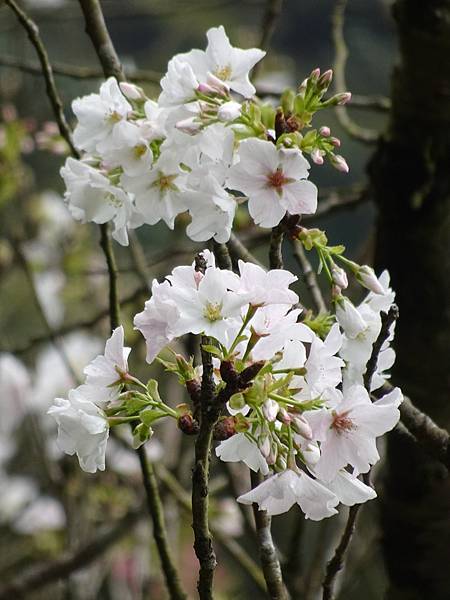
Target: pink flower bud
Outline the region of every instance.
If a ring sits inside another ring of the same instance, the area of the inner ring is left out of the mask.
[[[311,158],[315,164],[320,165],[321,165],[325,162],[324,161],[321,149],[315,148],[311,153]]]
[[[134,100],[142,100],[146,97],[143,91],[140,87],[128,82],[119,82],[119,86],[123,94],[127,99]]]
[[[330,128],[326,126],[322,126],[319,130],[320,135],[324,137],[329,137],[331,133],[331,132]]]
[[[292,421],[292,426],[294,431],[306,439],[311,440],[313,436],[312,434],[312,430],[309,424],[306,420],[302,415],[295,415]]]
[[[309,78],[314,81],[318,80],[320,76],[320,68],[317,68],[313,70],[310,75]]]
[[[198,289],[200,283],[204,276],[200,271],[194,271],[193,276],[194,276],[194,280],[197,288]]]
[[[287,411],[284,407],[280,407],[277,417],[282,423],[286,424],[290,424],[291,420],[292,422],[292,417]]]
[[[344,105],[348,103],[351,99],[352,95],[350,92],[343,92],[345,93],[337,94],[335,97],[336,104],[340,105]]]
[[[386,291],[380,283],[376,276],[374,270],[370,267],[366,265],[360,267],[356,274],[357,280],[365,287],[374,293],[382,295],[386,294]]]
[[[345,159],[340,155],[332,155],[331,159],[331,163],[337,170],[341,172],[347,173],[349,172],[349,168],[347,163]]]
[[[259,439],[258,442],[258,447],[262,455],[267,459],[269,456],[271,452],[271,446],[269,437],[266,434],[265,436]]]
[[[323,90],[327,90],[331,83],[333,76],[333,72],[330,68],[329,70],[325,71],[320,77],[318,81],[318,87]]]
[[[334,147],[339,147],[341,146],[341,142],[339,138],[334,137],[330,137],[330,141]]]
[[[201,125],[196,117],[190,117],[177,122],[175,125],[175,128],[182,132],[190,135],[194,135],[198,133],[201,129]]]
[[[348,286],[348,279],[345,270],[340,267],[336,265],[334,265],[331,270],[332,278],[333,278],[333,282],[342,289],[346,289]]]
[[[209,72],[208,71],[206,82],[213,90],[214,92],[224,94],[222,95],[227,95],[230,90],[229,86],[216,76]]]
[[[279,410],[279,404],[274,400],[268,398],[262,406],[262,410],[265,417],[267,421],[271,422],[275,421]]]
[[[231,121],[239,117],[241,113],[241,108],[242,110],[241,104],[235,101],[229,101],[220,106],[217,112],[217,115],[220,120],[226,122]]]

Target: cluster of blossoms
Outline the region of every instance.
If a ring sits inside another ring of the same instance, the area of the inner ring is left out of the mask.
[[[340,144],[327,127],[311,129],[311,119],[316,112],[326,107],[347,102],[351,94],[338,94],[326,100],[322,99],[331,82],[331,70],[321,74],[317,68],[301,85],[297,93],[288,90],[282,97],[282,107],[278,111],[255,98],[255,88],[249,79],[249,72],[266,53],[258,49],[243,50],[232,46],[222,26],[207,31],[208,44],[205,51],[196,49],[173,57],[161,82],[162,91],[157,101],[148,99],[139,87],[110,78],[101,85],[99,94],[92,94],[75,100],[72,106],[77,119],[73,142],[83,153],[82,160],[68,158],[61,172],[66,185],[66,200],[74,218],[97,223],[114,222],[113,237],[122,245],[128,245],[127,230],[145,224],[153,225],[162,220],[173,230],[176,215],[187,212],[191,218],[185,233],[194,241],[205,241],[212,238],[221,243],[228,241],[237,205],[248,200],[248,210],[255,223],[266,228],[277,226],[286,214],[313,214],[317,206],[317,188],[308,179],[309,164],[304,155],[308,153],[315,164],[322,164],[326,157],[339,171],[349,171],[345,160],[334,152]]]
[[[358,478],[379,460],[375,439],[395,427],[399,419],[400,390],[396,388],[374,403],[362,383],[366,364],[381,327],[380,313],[389,309],[394,298],[386,275],[369,282],[372,291],[357,308],[348,301],[337,300],[336,322],[332,325],[304,320],[298,297],[289,287],[297,278],[289,271],[278,269],[267,271],[253,263],[239,262],[239,274],[216,267],[213,254],[206,249],[191,266],[177,266],[162,283],[152,282],[152,295],[133,322],[147,343],[147,362],[158,360],[186,387],[192,403],[170,408],[160,397],[156,381],[152,380],[145,384],[129,373],[127,361],[130,349],[125,347],[123,329],[118,327],[107,342],[104,355],[99,356],[85,369],[86,383],[69,393],[68,399],[58,399],[49,411],[59,425],[59,446],[69,454],[77,453],[82,469],[91,472],[105,468],[105,450],[110,426],[131,422],[135,447],[149,439],[154,421],[168,416],[176,419],[179,428],[187,434],[196,434],[200,412],[202,367],[176,353],[174,361],[161,360],[157,354],[175,339],[188,333],[202,336],[203,349],[214,357],[214,399],[219,417],[215,425],[216,454],[223,461],[241,462],[266,476],[265,482],[237,499],[243,503],[256,503],[271,514],[283,513],[296,502],[308,518],[319,520],[335,514],[339,503],[350,506],[376,497],[375,491]],[[384,381],[383,371],[392,363],[392,352],[387,343],[380,355],[371,388],[380,387]]]

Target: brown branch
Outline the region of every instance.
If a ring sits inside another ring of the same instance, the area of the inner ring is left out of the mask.
[[[266,591],[265,580],[258,566],[240,545],[230,537],[225,535],[212,522],[210,526],[211,531],[218,542],[242,568],[262,591]],[[176,478],[162,465],[158,465],[157,472],[160,479],[181,506],[190,514],[192,509],[191,499],[188,494],[182,487]]]
[[[234,233],[231,233],[230,240],[226,243],[232,256],[236,261],[239,259],[243,260],[245,262],[251,262],[263,268],[265,268],[264,266],[246,247]]]
[[[35,22],[27,16],[27,15],[14,0],[5,0],[6,5],[10,7],[15,14],[20,23],[27,33],[29,40],[33,45],[37,53],[41,68],[41,72],[44,77],[47,95],[51,104],[61,135],[67,143],[73,155],[79,157],[78,152],[73,143],[70,129],[65,118],[61,99],[57,90],[47,52],[43,43],[39,35],[39,30]]]
[[[60,63],[52,63],[52,70],[54,75],[64,77],[83,80],[94,79],[104,79],[104,70],[94,67],[73,65]],[[32,75],[42,75],[42,70],[40,65],[36,63],[27,61],[15,57],[3,56],[0,59],[0,66],[13,68]],[[127,72],[127,80],[134,82],[158,84],[163,74],[145,69],[133,69]]]
[[[271,518],[266,511],[258,509],[258,505],[254,503],[252,506],[255,520],[259,551],[261,564],[269,595],[272,600],[287,600],[288,596],[283,581],[281,568],[271,533]],[[262,479],[259,473],[251,472],[252,489],[260,484]]]
[[[281,15],[283,0],[266,0],[266,5],[261,25],[261,36],[259,44],[259,48],[263,50],[268,50],[276,25],[277,21]],[[252,77],[256,79],[261,68],[262,62],[262,60],[254,66],[252,73]]]
[[[390,328],[398,318],[399,314],[397,305],[393,304],[387,313],[383,312],[381,314],[381,328],[379,334],[372,347],[372,352],[366,366],[366,370],[364,374],[364,385],[370,395],[371,382],[373,376],[376,371],[379,355],[383,346],[390,334]]]
[[[213,240],[213,249],[217,264],[219,268],[228,270],[232,270],[232,263],[228,248],[226,244],[215,242],[217,241]]]
[[[66,554],[48,564],[34,566],[27,570],[19,577],[5,584],[0,590],[0,600],[21,599],[50,584],[66,578],[71,574],[89,565],[96,560],[123,537],[130,533],[142,515],[142,506],[137,510],[133,510],[126,514],[124,518],[114,525],[96,533],[94,539],[75,551]]]
[[[270,240],[269,253],[269,263],[270,269],[283,269],[283,262],[282,247],[284,236],[283,228],[281,224],[272,229]]]
[[[332,36],[335,54],[333,69],[334,73],[334,80],[336,93],[346,92],[347,88],[345,74],[345,69],[348,56],[348,49],[346,45],[344,34],[345,11],[348,0],[335,0],[335,4],[331,19],[332,23]],[[337,106],[335,110],[337,118],[340,124],[350,136],[364,143],[371,144],[377,141],[380,134],[376,131],[364,128],[355,123],[348,114],[346,106]]]
[[[307,287],[310,292],[317,312],[320,313],[325,313],[327,310],[325,302],[317,280],[316,274],[304,251],[303,246],[298,240],[293,240],[294,255],[301,269],[305,279]]]

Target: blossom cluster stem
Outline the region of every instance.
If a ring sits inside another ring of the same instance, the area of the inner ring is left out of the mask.
[[[283,230],[281,224],[272,229],[270,241],[269,256],[269,263],[270,269],[283,269],[283,265],[282,246],[284,235]]]
[[[146,494],[148,508],[153,524],[153,535],[158,551],[170,596],[172,600],[185,600],[187,596],[182,587],[179,575],[174,565],[168,543],[162,503],[159,492],[157,482],[153,465],[147,459],[145,449],[142,445],[137,451],[143,476],[143,481]]]
[[[200,565],[199,577],[197,586],[200,600],[213,600],[213,583],[214,573],[217,563],[209,525],[209,498],[208,493],[210,458],[211,445],[213,436],[213,429],[220,412],[214,402],[215,398],[215,389],[213,377],[213,370],[212,355],[203,349],[210,342],[209,338],[202,336],[202,356],[203,369],[201,395],[200,428],[195,445],[194,465],[192,479],[192,510],[194,538],[194,549]]]
[[[283,582],[281,567],[271,533],[271,517],[264,511],[259,510],[257,504],[252,505],[255,520],[256,530],[261,564],[269,596],[273,600],[287,600],[288,596],[285,586]],[[261,483],[262,478],[259,473],[251,472],[252,489]]]

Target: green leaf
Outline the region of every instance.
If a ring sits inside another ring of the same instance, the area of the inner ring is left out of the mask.
[[[155,409],[149,408],[140,412],[139,415],[140,420],[146,425],[149,426],[155,421],[162,417],[167,416],[165,412]]]
[[[203,345],[202,344],[202,349],[207,352],[209,352],[209,353],[219,357],[220,358],[222,357],[222,353],[220,349],[215,346],[207,344]]]
[[[330,246],[328,247],[328,251],[332,254],[334,254],[339,255],[344,253],[346,248],[345,247],[344,245],[337,245],[335,246]]]
[[[125,410],[127,414],[131,416],[139,412],[149,404],[148,400],[147,403],[143,398],[133,397],[125,401]]]
[[[152,399],[157,402],[161,402],[161,400],[158,389],[158,383],[155,379],[150,379],[147,384],[147,389]]]

